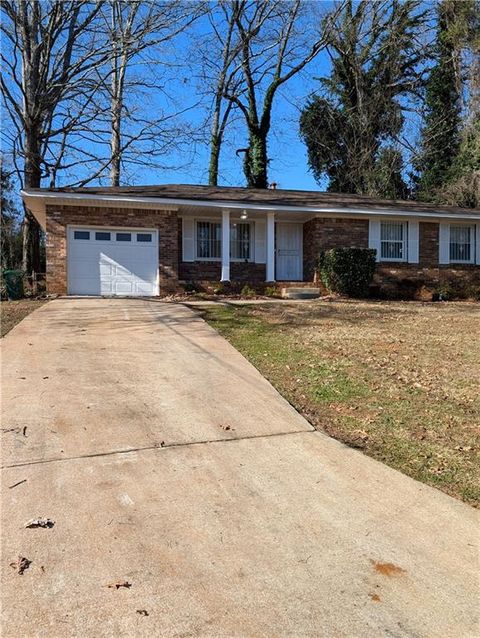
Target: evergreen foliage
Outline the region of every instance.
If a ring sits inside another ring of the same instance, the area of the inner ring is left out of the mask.
[[[309,166],[318,182],[328,177],[328,190],[397,198],[406,197],[407,189],[402,177],[402,157],[395,143],[404,123],[400,98],[414,91],[420,84],[419,66],[425,54],[418,46],[418,35],[425,21],[425,14],[420,9],[419,3],[413,0],[371,3],[367,0],[356,3],[350,0],[338,20],[337,29],[332,30],[328,47],[332,63],[331,77],[321,79],[321,90],[309,100],[300,117],[300,132],[307,146]]]
[[[457,20],[456,4],[455,0],[445,0],[438,5],[438,17],[437,36],[435,46],[435,63],[431,70],[426,84],[425,97],[425,123],[422,134],[421,152],[414,165],[418,174],[416,188],[417,198],[427,201],[433,199],[435,191],[444,184],[449,177],[453,162],[458,153],[460,145],[460,127],[461,123],[460,110],[461,101],[460,88],[457,79],[458,68],[456,59],[456,42],[452,34]]]
[[[376,261],[375,257],[376,253],[375,249],[353,248],[334,248],[322,252],[319,259],[319,269],[322,282],[329,291],[356,297],[368,297],[369,288],[374,276]]]

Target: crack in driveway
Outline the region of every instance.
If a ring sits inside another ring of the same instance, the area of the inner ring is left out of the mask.
[[[185,447],[203,445],[211,443],[227,443],[237,441],[256,439],[260,439],[300,434],[313,433],[317,432],[312,426],[312,430],[304,430],[280,432],[269,434],[250,435],[241,437],[236,437],[228,439],[222,438],[212,439],[201,441],[170,443],[164,443],[147,446],[121,449],[103,452],[85,454],[76,456],[49,458],[3,465],[1,469],[7,469],[52,463],[116,455],[122,455],[136,452],[169,449],[167,448]]]

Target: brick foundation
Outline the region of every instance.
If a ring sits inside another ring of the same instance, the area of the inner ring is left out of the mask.
[[[213,262],[179,262],[179,278],[181,281],[192,282],[202,281],[219,282],[221,278],[221,263],[217,261]],[[250,262],[230,262],[230,275],[231,281],[242,281],[256,283],[264,283],[266,278],[266,268],[265,264],[258,264]]]

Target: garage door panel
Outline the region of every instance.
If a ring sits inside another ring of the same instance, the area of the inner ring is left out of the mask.
[[[121,295],[131,295],[135,294],[134,284],[130,281],[123,281],[117,280],[115,283],[115,289],[114,294]],[[147,285],[146,289],[149,290],[149,288]]]
[[[98,228],[94,229],[82,228],[71,228],[68,237],[68,274],[70,294],[103,295],[153,296],[158,294],[158,239],[156,231],[146,230]],[[138,234],[152,238],[150,242],[137,241]],[[106,237],[105,233],[110,233],[111,241],[97,240],[96,237]],[[131,241],[117,240],[117,233],[120,237],[131,236]],[[76,235],[82,239],[75,239]]]
[[[100,282],[98,277],[96,278],[85,278],[81,280],[76,283],[74,292],[70,291],[69,290],[70,294],[87,295],[98,295],[103,294],[100,287]]]
[[[85,260],[78,259],[74,260],[69,260],[69,270],[75,274],[75,279],[82,278],[91,278],[98,279],[99,275],[99,264],[92,263],[90,260]]]

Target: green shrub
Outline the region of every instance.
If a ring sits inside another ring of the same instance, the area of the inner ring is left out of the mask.
[[[432,299],[435,301],[449,301],[458,296],[455,291],[451,284],[446,282],[440,284],[435,287]]]
[[[220,295],[225,294],[226,290],[224,284],[221,282],[219,282],[219,283],[215,285],[213,289],[213,293],[216,295]]]
[[[192,281],[189,281],[183,284],[183,288],[186,293],[191,293],[198,292],[199,288],[196,283]]]
[[[268,297],[275,297],[279,296],[279,294],[275,286],[266,286],[264,290],[264,295]]]
[[[472,284],[468,285],[465,291],[466,297],[475,301],[480,301],[480,285],[475,284]]]
[[[356,248],[333,248],[321,253],[318,265],[321,278],[324,285],[331,292],[357,297],[368,296],[370,286],[375,270],[375,259],[376,251],[372,249]]]
[[[252,297],[256,295],[256,291],[247,284],[245,284],[242,289],[240,294],[245,297]]]

